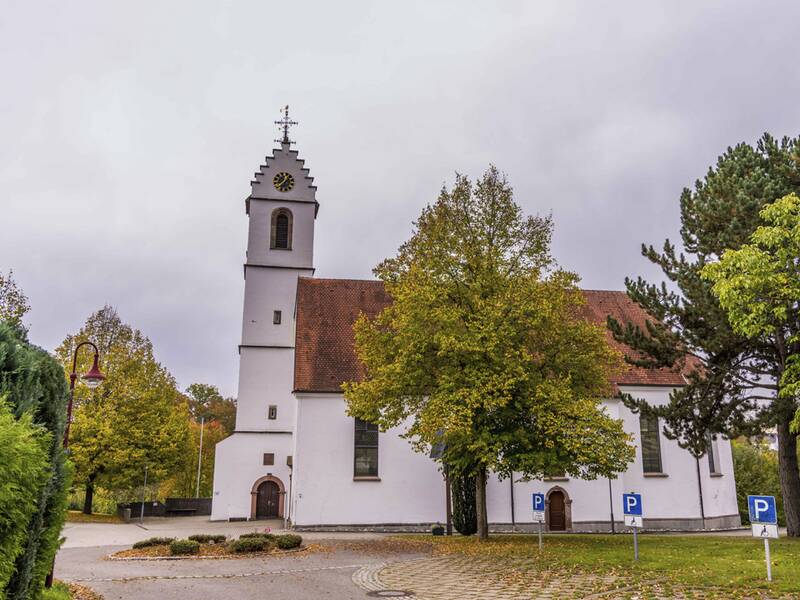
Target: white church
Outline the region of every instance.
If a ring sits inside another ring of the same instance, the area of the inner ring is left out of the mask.
[[[373,316],[390,302],[378,280],[315,279],[313,253],[315,220],[319,209],[313,177],[288,140],[288,114],[283,121],[284,138],[256,173],[244,205],[250,222],[244,271],[245,285],[236,431],[216,446],[212,520],[286,519],[295,529],[422,530],[446,519],[445,486],[437,462],[414,451],[398,429],[380,433],[372,425],[348,416],[340,384],[362,376],[354,350],[352,325],[361,312]],[[552,531],[608,531],[622,528],[622,493],[634,491],[642,494],[645,529],[729,528],[740,525],[730,443],[722,438],[713,442],[711,451],[699,461],[663,435],[658,421],[631,413],[618,399],[608,398],[602,405],[635,437],[636,459],[615,479],[582,480],[560,477],[526,482],[516,478],[488,481],[487,499],[490,524],[494,530],[532,529],[531,493],[546,493],[546,528]],[[683,376],[672,371],[631,368],[613,382],[619,390],[656,404],[666,403],[671,390],[684,384]],[[642,323],[645,315],[622,291],[586,291],[588,319],[604,324],[607,316]]]

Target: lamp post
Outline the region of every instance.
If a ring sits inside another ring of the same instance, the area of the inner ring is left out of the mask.
[[[93,364],[89,371],[84,374],[82,378],[90,389],[94,389],[105,379],[105,375],[99,370],[99,351],[97,347],[93,342],[85,341],[77,345],[73,354],[72,369],[70,375],[70,385],[69,398],[67,410],[67,418],[64,435],[63,446],[67,450],[69,443],[69,435],[72,418],[74,394],[75,384],[78,378],[76,371],[78,353],[81,347],[88,345],[94,349]],[[48,588],[52,587],[55,559],[54,557],[50,573],[46,576],[45,585]]]
[[[85,341],[77,345],[73,354],[72,369],[70,375],[70,392],[67,413],[67,419],[63,444],[64,448],[68,448],[70,427],[72,418],[73,404],[75,383],[78,378],[76,371],[78,353],[81,347],[88,345],[94,349],[93,364],[89,371],[82,376],[82,378],[90,389],[96,388],[105,379],[105,375],[100,371],[98,363],[99,359],[99,351],[97,347],[93,342]]]

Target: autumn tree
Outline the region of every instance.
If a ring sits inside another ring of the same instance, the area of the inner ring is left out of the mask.
[[[83,511],[91,515],[94,490],[98,486],[111,490],[127,490],[141,484],[145,467],[151,482],[167,479],[180,469],[190,448],[189,414],[185,398],[178,390],[174,378],[154,357],[152,343],[139,331],[124,323],[112,307],[106,306],[90,316],[78,334],[68,336],[57,350],[58,357],[65,366],[70,363],[74,347],[85,339],[94,342],[100,350],[101,368],[106,376],[104,383],[94,390],[78,385],[75,391],[74,423],[71,430],[70,449],[72,460],[76,468],[75,481],[84,484],[86,492]],[[80,373],[87,369],[90,356],[88,352],[81,357]]]
[[[797,412],[800,393],[800,196],[790,194],[764,207],[759,213],[763,223],[739,249],[726,251],[719,261],[707,264],[701,273],[709,281],[735,332],[763,345],[770,343],[775,345],[779,361],[775,364],[773,382],[776,396],[772,406],[783,414],[781,427],[788,429],[790,418]],[[778,453],[781,490],[787,522],[800,523],[800,502],[786,502],[794,497],[794,491],[800,488],[800,474],[796,449],[789,456],[785,456],[786,444],[779,444]]]
[[[13,278],[13,271],[9,271],[7,275],[0,274],[0,322],[5,322],[16,328],[24,328],[22,318],[31,309],[27,297]]]
[[[232,434],[235,428],[236,404],[232,398],[224,398],[216,386],[200,383],[192,383],[186,390],[191,416],[198,424],[202,419],[206,421],[217,421],[228,434]]]
[[[680,198],[682,253],[667,239],[661,251],[643,244],[642,254],[661,269],[670,284],[626,279],[628,295],[653,317],[643,328],[609,319],[609,325],[615,337],[636,351],[626,358],[630,363],[645,367],[684,368],[687,354],[694,362],[686,386],[675,390],[666,406],[652,407],[635,398],[628,399],[631,407],[659,415],[665,424],[665,434],[698,456],[705,453],[708,434],[731,437],[756,435],[771,427],[777,428],[781,479],[787,513],[787,528],[790,536],[800,536],[800,479],[797,472],[797,434],[790,429],[796,401],[780,394],[779,382],[783,375],[783,341],[773,336],[749,336],[733,325],[712,288],[713,282],[702,277],[704,266],[718,260],[727,249],[735,250],[750,242],[751,235],[762,224],[759,214],[763,207],[791,193],[800,194],[800,137],[777,140],[766,133],[754,147],[744,143],[728,149],[693,189],[685,188]]]
[[[362,314],[355,326],[356,351],[367,373],[362,381],[344,384],[349,414],[377,424],[383,430],[404,424],[417,450],[428,452],[432,444],[444,442],[442,460],[455,476],[475,475],[478,535],[487,538],[486,476],[489,471],[506,478],[515,472],[534,479],[556,471],[588,479],[620,473],[634,456],[620,421],[612,419],[600,408],[600,399],[612,395],[609,381],[621,358],[607,346],[603,329],[579,317],[584,300],[575,274],[557,268],[549,252],[552,224],[550,218],[524,216],[505,178],[492,166],[476,184],[458,175],[452,189],[443,189],[437,201],[423,210],[410,240],[403,244],[394,258],[387,259],[374,270],[394,302],[371,321]]]
[[[213,487],[213,478],[216,444],[230,435],[218,420],[212,420],[201,424],[191,420],[190,425],[190,441],[182,463],[174,476],[165,482],[160,491],[164,496],[189,497],[195,497],[197,490],[197,476],[198,462],[201,458],[199,496],[207,498],[212,497]],[[202,453],[200,448],[201,439],[202,428]]]

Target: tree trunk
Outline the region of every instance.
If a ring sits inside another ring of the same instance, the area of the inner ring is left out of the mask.
[[[85,488],[85,496],[83,510],[82,509],[83,514],[90,515],[92,514],[93,497],[94,489],[93,482],[95,477],[91,476],[87,481]]]
[[[785,418],[780,418],[777,428],[779,477],[787,528],[787,535],[791,537],[800,537],[800,471],[798,467],[797,446],[797,435],[790,431],[789,421]]]
[[[486,470],[485,466],[481,465],[475,478],[476,492],[477,533],[480,540],[484,540],[488,539],[488,522],[486,496]]]

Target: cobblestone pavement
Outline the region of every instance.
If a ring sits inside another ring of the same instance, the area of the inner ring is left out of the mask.
[[[534,571],[512,563],[461,555],[447,555],[367,565],[353,573],[353,582],[368,592],[394,593],[391,597],[403,600],[541,600],[577,598],[586,599],[609,599],[654,600],[730,598],[730,592],[710,589],[692,589],[660,581],[653,581],[643,585],[628,577],[617,575],[599,575],[582,572],[564,572]],[[754,599],[781,598],[798,598],[796,595],[771,596],[766,594],[749,596]]]

